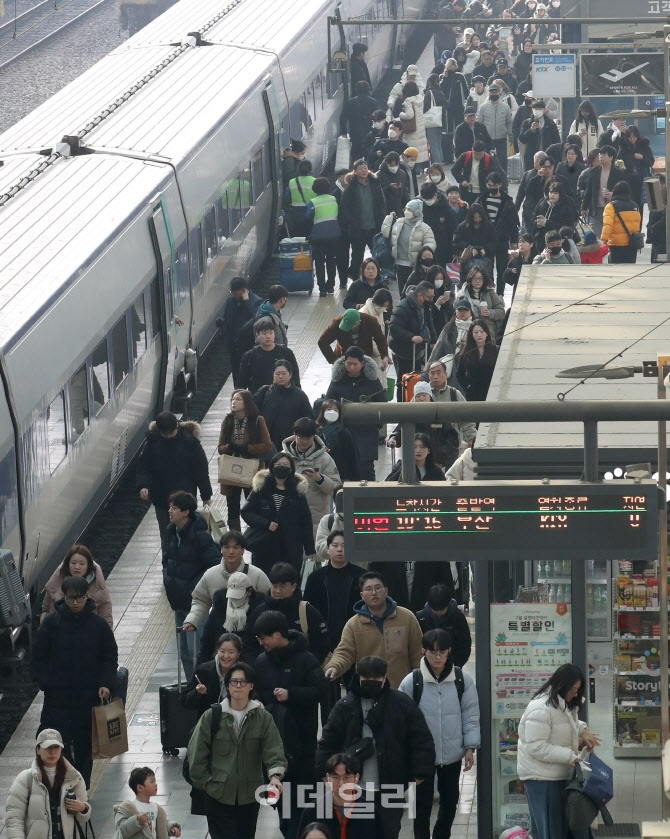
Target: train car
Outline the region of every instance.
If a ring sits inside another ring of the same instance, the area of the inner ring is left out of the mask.
[[[335,147],[344,76],[328,71],[326,18],[336,10],[332,0],[229,0],[183,0],[0,137],[0,546],[14,553],[24,589],[34,601],[68,545],[82,532],[141,444],[148,421],[166,407],[181,411],[197,382],[197,358],[211,340],[232,276],[253,273],[272,249],[281,195],[280,154],[290,137],[303,138],[318,172]],[[361,16],[361,25],[350,37],[370,44],[373,82],[386,70],[397,33],[368,19],[389,15],[388,0],[348,0],[341,5],[342,16]],[[21,626],[1,637],[21,646]]]

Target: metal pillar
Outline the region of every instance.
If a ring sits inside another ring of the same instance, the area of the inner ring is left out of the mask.
[[[402,460],[401,481],[404,484],[417,484],[414,448],[415,427],[415,423],[401,423],[401,456]]]
[[[670,158],[670,73],[667,71],[670,66],[670,25],[665,25],[663,29],[664,37],[664,59],[665,75],[664,86],[665,108],[665,148],[666,170],[666,234],[665,238],[666,242],[666,261],[670,262],[670,209],[668,206],[668,190],[670,186],[668,175],[668,169]]]
[[[659,506],[659,623],[660,684],[661,712],[661,746],[663,747],[669,738],[670,718],[670,710],[668,702],[669,681],[668,664],[669,641],[668,636],[668,603],[667,588],[668,552],[666,491],[667,483],[667,437],[665,421],[658,421],[658,480],[659,490],[662,494],[662,501]],[[664,380],[669,368],[666,364],[668,359],[658,355],[657,394],[659,400],[666,400],[666,389]],[[663,790],[663,778],[661,772],[662,819],[670,818],[670,801]],[[667,124],[666,126],[666,144],[667,140]],[[666,68],[666,78],[668,73]]]
[[[490,617],[490,590],[489,581],[492,575],[494,562],[487,560],[475,562],[474,581],[475,605],[476,611],[477,635],[485,639],[483,644],[480,640],[479,648],[488,650],[486,655],[475,655],[475,671],[480,710],[480,729],[481,745],[477,767],[477,791],[478,809],[477,814],[478,836],[489,837],[493,834],[491,791],[493,787],[492,762],[491,706]]]

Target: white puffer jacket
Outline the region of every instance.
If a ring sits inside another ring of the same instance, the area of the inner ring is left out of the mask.
[[[587,724],[578,719],[577,709],[568,709],[564,700],[558,696],[558,708],[548,703],[548,694],[544,693],[530,702],[523,714],[519,726],[519,736],[517,758],[517,770],[521,781],[532,780],[553,781],[570,779],[572,772],[571,763],[578,757],[580,737]]]
[[[418,95],[409,96],[404,100],[402,109],[399,114],[399,119],[403,122],[403,126],[410,120],[415,119],[416,125],[416,131],[411,131],[403,129],[403,140],[411,147],[418,149],[418,156],[417,161],[420,163],[428,161],[429,158],[424,116],[423,103],[423,92]]]
[[[412,267],[415,265],[418,254],[423,247],[429,247],[435,250],[436,244],[433,232],[429,225],[422,221],[417,221],[413,226],[410,236],[409,245],[409,262]],[[397,259],[398,242],[401,232],[406,221],[404,217],[396,218],[390,213],[383,221],[381,229],[383,236],[391,238],[392,256]]]
[[[21,772],[14,781],[10,789],[7,801],[5,823],[7,839],[51,839],[52,829],[48,790],[42,781],[42,776],[34,759],[31,767]],[[66,771],[60,794],[60,804],[63,835],[68,838],[73,836],[75,814],[69,813],[65,806],[65,795],[71,787],[78,800],[85,802],[88,806],[84,813],[76,813],[77,820],[81,825],[89,820],[91,811],[84,781],[81,775],[69,762],[65,761]]]
[[[206,571],[193,591],[191,609],[184,621],[197,627],[208,614],[212,606],[213,596],[216,591],[227,588],[230,573],[226,569],[223,559],[220,564]],[[266,574],[254,565],[246,564],[242,558],[236,571],[244,572],[249,576],[251,584],[255,591],[264,593],[270,589],[270,581]]]

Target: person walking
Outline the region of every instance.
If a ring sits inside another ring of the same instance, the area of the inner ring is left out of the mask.
[[[409,194],[409,177],[406,171],[400,164],[400,158],[397,152],[392,151],[385,156],[377,172],[377,178],[382,187],[388,211],[400,216],[404,207],[410,199]]]
[[[331,187],[328,178],[320,177],[315,180],[311,187],[316,196],[308,202],[306,208],[306,221],[312,225],[309,237],[312,247],[312,254],[320,297],[325,297],[327,293],[334,293],[338,254],[342,246],[342,233],[338,219],[339,207],[337,200],[330,192]]]
[[[254,589],[247,574],[238,571],[231,575],[228,586],[215,592],[212,598],[212,607],[205,621],[198,656],[198,665],[210,660],[216,651],[218,640],[223,635],[230,633],[244,640],[248,620],[264,595]]]
[[[404,297],[404,290],[407,280],[413,269],[418,254],[422,248],[429,247],[434,251],[436,244],[434,235],[430,226],[423,221],[423,202],[419,199],[413,199],[405,206],[402,217],[397,218],[395,213],[391,213],[384,219],[381,229],[382,235],[390,239],[392,254],[396,267],[396,275],[400,297]]]
[[[472,150],[475,142],[480,141],[485,144],[485,149],[489,151],[493,148],[493,143],[489,135],[486,125],[481,121],[477,121],[477,108],[473,105],[467,105],[464,110],[464,120],[461,124],[457,126],[454,135],[454,154],[457,159],[466,152]],[[488,93],[485,93],[485,100],[488,100]]]
[[[281,358],[275,362],[273,373],[273,384],[261,387],[254,395],[254,400],[258,408],[260,416],[264,419],[273,447],[272,455],[282,448],[282,441],[291,434],[295,421],[303,417],[312,417],[312,408],[306,393],[292,382],[293,367],[289,362]]]
[[[298,364],[293,351],[283,344],[277,344],[274,325],[270,319],[263,318],[256,321],[253,328],[259,343],[243,354],[238,375],[238,390],[249,390],[252,394],[257,392],[262,386],[273,384],[273,378],[274,366],[277,360],[282,359],[287,361],[291,364],[293,373],[293,382],[300,388],[300,377]]]
[[[353,168],[354,177],[343,193],[340,202],[339,219],[347,234],[351,245],[351,265],[356,266],[362,264],[365,247],[372,247],[374,236],[381,231],[382,222],[386,214],[386,203],[381,185],[369,171],[365,159],[355,160]]]
[[[503,188],[507,190],[507,178],[495,157],[486,152],[486,145],[483,140],[478,140],[473,143],[472,150],[464,153],[456,160],[452,168],[452,176],[460,186],[460,190],[463,201],[471,203],[476,200],[478,196],[485,193],[488,175],[493,171],[498,171],[503,179]]]
[[[367,314],[375,318],[383,335],[387,338],[393,304],[393,299],[389,289],[383,288],[375,291],[372,297],[368,298],[366,302],[357,306],[361,314]],[[378,367],[378,376],[383,387],[387,386],[387,371],[390,360],[389,354],[383,357],[374,343],[371,356]]]
[[[114,629],[111,599],[105,581],[101,567],[95,562],[89,549],[83,545],[75,544],[69,548],[63,561],[45,585],[45,592],[42,604],[40,622],[44,620],[47,615],[54,612],[56,603],[64,597],[61,586],[63,580],[70,576],[82,576],[87,580],[88,584],[87,596],[95,602],[95,612],[106,620],[112,630]]]
[[[509,139],[512,135],[513,114],[509,106],[500,100],[501,94],[500,84],[493,82],[488,87],[489,96],[488,101],[479,106],[476,119],[484,125],[491,139],[492,145],[498,164],[503,171],[507,172],[508,147]]]
[[[571,124],[568,133],[579,135],[582,141],[582,156],[585,157],[593,150],[598,148],[598,141],[604,130],[593,105],[589,100],[584,100],[578,106],[575,118]]]
[[[198,664],[191,679],[181,693],[179,699],[181,706],[185,708],[197,710],[199,718],[214,703],[223,701],[228,694],[224,684],[225,676],[229,669],[240,660],[242,653],[242,642],[238,634],[227,632],[219,635],[216,644],[213,658],[209,657]],[[248,576],[238,572],[234,576],[238,578]],[[243,583],[251,583],[248,577]]]
[[[496,234],[495,260],[497,273],[496,293],[500,296],[504,295],[505,285],[504,275],[509,261],[509,253],[510,247],[516,247],[519,231],[519,224],[518,213],[515,208],[513,199],[503,190],[502,177],[498,172],[491,172],[487,178],[487,190],[486,195],[480,195],[477,203],[482,207],[487,219],[494,227]]]
[[[381,275],[381,271],[378,261],[372,257],[368,257],[361,263],[360,270],[360,276],[349,287],[343,302],[344,309],[356,309],[374,295],[376,291],[386,288]]]
[[[621,181],[626,181],[626,175],[614,165],[617,150],[611,145],[601,145],[598,157],[599,164],[591,168],[587,178],[581,205],[582,214],[588,221],[597,237],[603,239],[602,232],[604,208],[612,200],[614,187]]]
[[[579,720],[578,711],[585,700],[586,680],[580,668],[572,664],[562,664],[535,694],[522,714],[518,731],[517,770],[524,787],[530,814],[530,829],[534,839],[553,839],[566,835],[564,792],[582,746],[591,751],[600,742],[598,736],[589,731],[585,722]],[[588,829],[572,832],[573,839],[588,839],[592,832]]]
[[[434,331],[428,308],[435,296],[435,290],[431,284],[423,280],[416,286],[409,289],[405,297],[394,310],[391,320],[390,331],[390,347],[393,353],[397,382],[397,390],[398,402],[402,401],[402,376],[412,371],[428,353],[429,345],[435,342],[437,337]]]
[[[238,343],[238,334],[241,329],[255,314],[262,301],[260,297],[250,290],[248,280],[242,277],[235,277],[231,280],[229,296],[225,303],[221,326],[227,349],[230,355],[232,376],[234,385],[237,386],[237,378],[242,356]]]
[[[632,197],[636,204],[641,207],[645,199],[644,190],[644,179],[648,172],[653,170],[655,158],[651,148],[649,139],[643,136],[637,126],[632,125],[627,127],[619,142],[619,156],[624,162],[627,179],[631,187]]]
[[[359,480],[360,470],[360,462],[357,448],[352,435],[348,428],[343,426],[341,420],[341,403],[335,399],[324,399],[322,403],[316,422],[318,433],[325,443],[328,453],[334,462],[341,481],[354,481]],[[333,494],[337,491],[338,487],[334,487]],[[319,553],[317,544],[317,554]]]
[[[478,693],[471,677],[454,664],[452,652],[453,640],[450,633],[443,629],[432,629],[422,637],[422,659],[418,669],[404,678],[399,690],[414,701],[424,716],[435,746],[435,758],[434,777],[417,787],[416,812],[414,823],[414,839],[431,839],[430,819],[433,802],[434,783],[436,779],[439,799],[437,820],[432,831],[433,839],[449,839],[458,804],[461,767],[467,772],[474,766],[474,752],[481,744]]]
[[[458,376],[467,401],[485,401],[492,378],[498,355],[498,348],[494,342],[487,322],[483,319],[479,318],[474,320],[469,330],[465,347],[459,357]]]
[[[312,173],[312,162],[304,159],[298,163],[298,175],[290,180],[284,194],[284,204],[291,219],[290,232],[292,236],[306,236],[308,232],[308,226],[306,216],[306,209],[308,202],[315,196],[312,187],[315,179]]]
[[[427,81],[423,104],[423,112],[425,131],[429,149],[429,155],[431,163],[444,163],[444,158],[442,148],[442,135],[446,125],[446,98],[439,86],[439,76],[431,73]]]
[[[630,184],[625,181],[620,181],[613,188],[611,201],[605,206],[603,215],[602,240],[609,245],[610,261],[614,263],[635,263],[637,259],[638,249],[632,238],[633,234],[640,233],[641,229],[642,216],[639,208],[632,196]]]
[[[361,81],[366,82],[371,90],[372,86],[370,75],[366,62],[368,47],[365,43],[354,43],[351,48],[351,57],[349,63],[350,81],[352,96],[356,93],[356,85]]]
[[[474,319],[482,319],[486,324],[491,336],[495,335],[497,330],[497,324],[503,320],[505,313],[504,299],[493,290],[492,283],[490,276],[484,268],[474,267],[468,272],[465,284],[458,293],[455,306],[462,299],[468,302]],[[459,358],[463,358],[461,353]]]
[[[445,581],[432,586],[428,592],[427,600],[424,607],[415,613],[424,636],[431,630],[439,629],[449,631],[451,638],[451,657],[456,666],[463,667],[470,658],[472,646],[471,632],[465,615],[459,608],[455,597],[453,570],[451,574],[445,576]],[[450,563],[450,565],[459,565],[462,563]],[[471,447],[466,450],[471,452]]]
[[[336,359],[342,356],[350,346],[359,346],[365,354],[372,357],[376,354],[386,361],[384,369],[388,366],[388,343],[376,317],[364,313],[354,308],[346,309],[344,314],[335,317],[319,338],[317,342],[319,348],[329,364],[333,364]],[[331,346],[335,341],[335,349]]]
[[[524,143],[524,169],[533,169],[533,158],[536,152],[548,149],[550,145],[561,142],[560,134],[555,122],[547,114],[547,109],[545,101],[541,99],[537,99],[532,102],[532,116],[522,123],[519,135],[519,140]]]
[[[379,107],[378,103],[371,95],[371,87],[368,81],[361,80],[356,83],[354,95],[346,100],[340,113],[340,135],[346,138],[347,132],[351,140],[351,150],[354,161],[365,153],[365,138],[370,129],[373,114]]]

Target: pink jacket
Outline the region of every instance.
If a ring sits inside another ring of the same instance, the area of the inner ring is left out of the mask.
[[[95,611],[108,622],[109,626],[113,629],[112,606],[111,601],[101,567],[94,561],[95,578],[89,583],[88,594],[95,602]],[[64,597],[61,587],[61,567],[60,565],[45,585],[45,594],[42,606],[41,621],[49,614],[54,611],[56,602]]]

